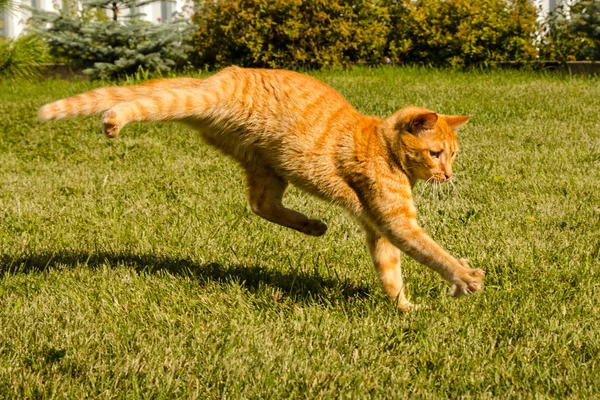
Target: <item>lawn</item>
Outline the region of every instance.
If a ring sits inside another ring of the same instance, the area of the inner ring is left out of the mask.
[[[445,248],[487,272],[486,288],[472,297],[449,298],[449,287],[438,275],[406,257],[402,258],[410,299],[427,307],[412,313],[397,312],[379,287],[359,226],[340,209],[292,188],[285,198],[288,205],[328,223],[329,232],[317,239],[272,224],[254,215],[246,203],[242,172],[234,163],[203,143],[197,134],[177,124],[130,124],[115,141],[100,135],[99,116],[45,124],[36,120],[36,110],[45,103],[99,86],[86,81],[0,82],[0,395],[9,398],[391,398],[420,397],[583,398],[600,397],[600,78],[511,71],[459,72],[408,68],[359,69],[314,74],[343,93],[361,112],[383,117],[408,104],[421,105],[442,113],[472,115],[472,119],[459,133],[462,149],[455,166],[456,190],[437,190],[418,184],[414,189],[421,225]]]

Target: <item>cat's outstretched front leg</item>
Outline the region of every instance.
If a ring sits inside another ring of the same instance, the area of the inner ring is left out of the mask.
[[[397,247],[412,258],[434,270],[452,285],[452,296],[457,297],[469,295],[482,289],[485,275],[483,270],[470,268],[465,259],[457,260],[447,252],[427,235],[414,219],[396,215],[395,218],[389,216],[389,222],[381,224],[381,228],[388,239]]]
[[[388,295],[400,310],[407,311],[416,308],[406,297],[404,291],[404,286],[400,262],[400,250],[392,244],[383,235],[371,228],[366,227],[366,237],[369,250],[379,279],[384,289]]]
[[[274,223],[290,228],[311,236],[322,236],[327,230],[327,225],[320,220],[314,219],[310,219],[303,214],[285,207],[282,203],[283,194],[287,186],[287,181],[282,178],[269,168],[260,166],[246,167],[249,201],[252,211],[263,218]]]
[[[377,186],[371,187],[368,195],[362,195],[366,203],[365,212],[368,220],[393,245],[417,261],[427,266],[437,272],[452,285],[452,295],[456,297],[468,295],[480,290],[483,286],[485,274],[481,269],[470,269],[465,259],[457,260],[430,238],[418,224],[416,218],[416,211],[412,199],[411,190],[409,184],[402,184],[395,180],[380,176]]]

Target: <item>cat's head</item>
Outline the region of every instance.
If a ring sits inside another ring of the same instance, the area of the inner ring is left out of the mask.
[[[384,123],[388,132],[388,139],[393,148],[391,149],[398,158],[411,180],[417,179],[430,180],[437,182],[444,182],[452,179],[452,165],[456,157],[459,147],[455,131],[460,126],[467,122],[471,117],[442,115],[421,107],[411,106],[402,109],[386,119]]]

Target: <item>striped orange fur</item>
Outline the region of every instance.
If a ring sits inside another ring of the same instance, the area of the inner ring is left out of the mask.
[[[468,295],[483,288],[484,272],[479,269],[471,269],[463,259],[457,260],[432,240],[418,224],[412,197],[412,187],[418,179],[442,182],[450,180],[458,146],[455,129],[468,121],[469,117],[441,115],[421,107],[409,106],[384,119],[360,114],[333,88],[311,77],[290,71],[251,69],[230,67],[206,79],[183,78],[152,80],[140,85],[97,89],[43,106],[38,112],[41,120],[61,119],[104,112],[103,131],[114,138],[129,121],[180,121],[199,131],[205,140],[239,162],[246,172],[249,202],[253,212],[270,221],[312,236],[324,235],[328,227],[320,220],[310,218],[283,205],[281,200],[289,182],[318,197],[337,203],[349,211],[365,229],[368,247],[378,276],[386,292],[403,311],[413,306],[405,296],[400,263],[400,251],[436,271],[452,285],[452,296]]]

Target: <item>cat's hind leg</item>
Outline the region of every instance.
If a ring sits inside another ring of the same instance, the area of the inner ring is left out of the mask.
[[[367,242],[377,275],[384,289],[388,295],[400,310],[406,311],[417,308],[405,297],[403,280],[400,262],[400,250],[392,244],[382,235],[371,228],[366,228]]]
[[[250,207],[254,213],[269,221],[298,231],[311,236],[321,236],[327,231],[327,225],[320,220],[314,219],[310,219],[303,214],[285,207],[282,203],[283,194],[287,186],[287,181],[279,176],[273,171],[266,167],[247,167],[246,169],[248,192]]]

